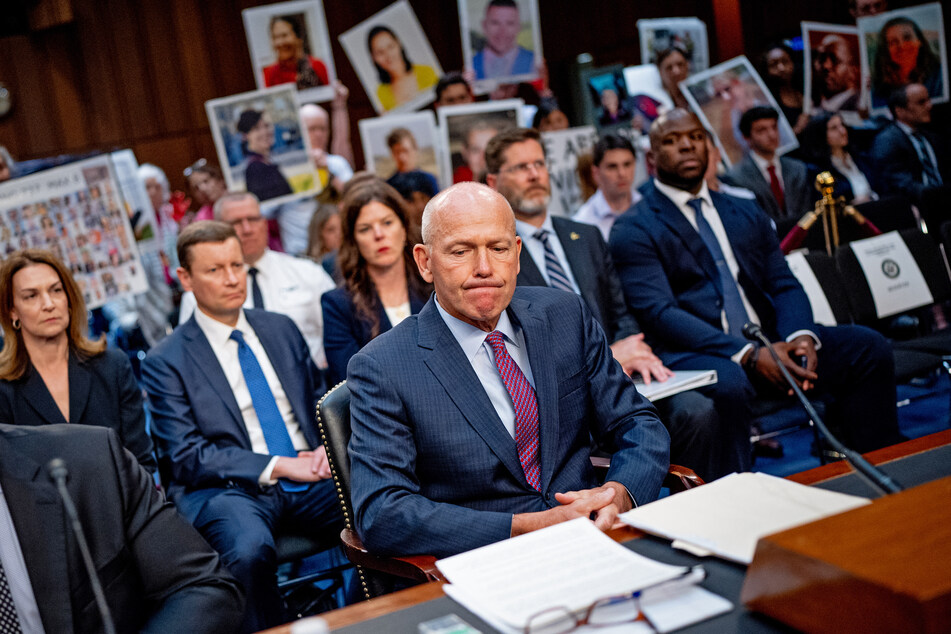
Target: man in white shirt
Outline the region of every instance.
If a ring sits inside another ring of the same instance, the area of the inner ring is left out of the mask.
[[[813,189],[809,186],[806,167],[803,162],[789,157],[780,157],[776,153],[780,145],[780,134],[778,124],[779,113],[769,106],[754,106],[745,112],[740,119],[739,128],[750,148],[746,157],[725,175],[723,180],[729,184],[749,189],[755,194],[757,203],[774,220],[788,218],[797,219],[813,208]]]
[[[599,189],[578,210],[573,217],[575,221],[597,226],[606,242],[613,224],[616,218],[630,209],[642,199],[634,184],[636,161],[636,154],[631,142],[618,134],[607,134],[599,139],[593,149],[592,176]]]
[[[180,512],[195,525],[247,592],[247,604],[241,631],[258,631],[288,620],[276,583],[275,526],[295,527],[326,539],[330,548],[342,524],[325,452],[313,421],[321,381],[301,333],[287,316],[244,307],[248,276],[238,237],[231,225],[217,221],[201,221],[188,226],[178,237],[179,277],[184,288],[193,293],[198,306],[192,317],[150,351],[142,366],[143,384],[149,396],[161,477]]]
[[[306,340],[315,364],[323,370],[327,365],[323,345],[323,325],[320,297],[323,293],[336,287],[332,279],[321,266],[309,260],[273,251],[268,248],[267,224],[262,214],[256,197],[252,193],[228,193],[215,203],[215,218],[233,226],[239,239],[250,279],[244,307],[262,309],[287,315],[294,321]],[[196,302],[192,292],[183,294],[180,311],[179,324],[185,323],[194,311]]]

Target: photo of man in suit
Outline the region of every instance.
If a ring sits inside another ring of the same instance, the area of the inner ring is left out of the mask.
[[[749,147],[749,153],[725,175],[724,179],[728,184],[749,189],[755,194],[757,203],[774,220],[789,218],[797,219],[807,212],[813,209],[814,189],[808,182],[807,166],[801,161],[786,156],[777,156],[776,152],[780,145],[779,114],[774,108],[767,106],[755,106],[744,112],[740,119],[739,128]]]
[[[778,397],[790,391],[767,350],[747,341],[741,332],[745,322],[759,323],[772,342],[773,349],[804,390],[828,401],[827,418],[847,445],[864,452],[899,441],[894,365],[889,343],[877,332],[858,326],[825,327],[814,323],[808,298],[787,265],[768,217],[751,201],[709,191],[703,177],[707,167],[706,134],[697,116],[678,108],[655,121],[651,128],[651,156],[658,176],[643,188],[644,200],[616,221],[609,242],[629,309],[639,321],[656,353],[670,369],[716,369],[719,381],[709,390],[721,415],[749,426],[751,418],[750,402],[760,394]]]
[[[100,632],[105,630],[74,533],[47,465],[58,457],[67,468],[66,486],[72,498],[117,632],[230,632],[238,625],[244,600],[236,582],[219,562],[219,557],[156,488],[151,476],[122,445],[112,429],[85,425],[51,425],[38,427],[0,424],[0,632]]]
[[[288,316],[244,307],[247,290],[247,272],[239,240],[231,225],[218,221],[200,221],[187,226],[178,237],[179,277],[185,290],[193,291],[198,310],[149,353],[142,365],[143,383],[149,396],[161,475],[176,506],[222,556],[222,560],[246,591],[247,605],[240,631],[256,631],[286,622],[287,618],[278,588],[274,530],[278,524],[327,538],[328,547],[335,543],[342,524],[325,452],[313,423],[320,377],[303,336]]]
[[[504,196],[515,212],[517,233],[522,241],[517,286],[548,286],[579,294],[606,334],[612,354],[626,372],[649,383],[653,380],[665,381],[673,374],[652,351],[638,325],[627,309],[618,277],[606,245],[597,228],[564,218],[551,216],[547,211],[551,196],[549,173],[545,161],[545,154],[538,131],[523,128],[505,132],[492,139],[487,150],[488,184]],[[671,396],[655,404],[671,437],[671,461],[692,468],[706,480],[711,480],[742,468],[746,464],[733,458],[739,450],[748,450],[749,435],[740,436],[738,448],[728,446],[731,438],[738,438],[724,429],[730,421],[721,421],[710,398],[692,391]]]
[[[423,278],[434,284],[435,294],[420,312],[374,340],[353,357],[348,368],[353,433],[350,446],[355,527],[366,545],[374,553],[402,555],[426,553],[444,557],[577,517],[594,517],[596,525],[605,531],[624,510],[655,499],[668,466],[669,437],[651,405],[641,397],[611,355],[606,337],[577,295],[549,288],[515,288],[521,247],[511,207],[500,194],[480,184],[462,182],[432,198],[423,215],[423,243],[415,247],[416,261]],[[598,487],[590,461],[591,436],[614,454],[605,484]]]

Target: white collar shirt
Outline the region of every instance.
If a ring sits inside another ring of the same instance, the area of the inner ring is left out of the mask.
[[[231,327],[207,315],[200,308],[194,312],[196,321],[209,343],[222,369],[236,401],[248,434],[253,453],[270,455],[263,431],[240,365],[237,342],[230,338],[232,331],[239,330],[261,368],[295,448],[300,451],[309,449],[309,444],[295,416],[290,402],[263,346],[242,311],[235,326]],[[275,484],[270,475],[279,456],[275,456],[258,479],[261,484]]]
[[[315,364],[323,370],[327,367],[326,357],[323,345],[323,317],[320,299],[322,294],[337,286],[321,265],[307,259],[295,257],[268,249],[253,265],[258,270],[257,282],[261,291],[265,309],[286,315],[292,319],[303,335]],[[183,294],[180,312],[180,323],[184,323],[194,313],[196,302],[191,292]],[[243,308],[253,308],[253,301],[250,275],[247,281],[247,295]]]
[[[0,487],[0,561],[9,586],[21,629],[24,634],[43,634],[44,630],[29,574],[7,501]],[[23,539],[35,539],[33,535],[24,535]],[[67,583],[68,579],[62,579],[63,584]]]
[[[750,151],[750,156],[762,175],[767,184],[771,183],[769,171],[770,166],[774,167],[780,185],[785,191],[782,168],[779,156],[774,156],[770,162],[754,151]]]
[[[643,198],[638,190],[632,186],[631,191],[631,203],[626,210],[619,212],[614,211],[609,204],[600,188],[578,210],[572,218],[575,221],[596,226],[601,232],[604,239],[608,241],[611,228],[618,217],[631,209]]]
[[[512,399],[499,373],[491,347],[486,341],[487,333],[449,314],[436,299],[436,306],[441,316],[472,367],[507,432],[515,439],[515,413]],[[495,329],[503,333],[506,349],[534,389],[534,380],[522,331],[514,326],[506,311],[502,311]]]

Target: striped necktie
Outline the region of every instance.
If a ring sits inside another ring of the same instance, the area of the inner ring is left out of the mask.
[[[532,236],[543,244],[545,253],[545,264],[549,279],[549,283],[551,287],[574,293],[574,289],[567,274],[562,266],[551,245],[549,239],[550,232],[545,229],[540,229]]]

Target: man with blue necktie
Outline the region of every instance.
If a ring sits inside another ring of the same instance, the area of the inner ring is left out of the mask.
[[[668,466],[669,437],[651,405],[639,393],[612,356],[605,335],[578,295],[550,288],[515,288],[522,242],[516,234],[513,211],[502,195],[478,183],[459,183],[434,197],[423,212],[422,241],[413,251],[421,274],[436,290],[422,310],[371,342],[351,359],[348,369],[353,434],[349,445],[355,527],[369,550],[382,554],[447,556],[576,517],[592,517],[600,529],[608,530],[621,512],[655,499]],[[614,454],[605,484],[599,487],[589,458],[592,437]]]
[[[244,587],[248,600],[241,632],[259,631],[288,620],[276,583],[275,525],[296,527],[328,538],[328,548],[335,540],[342,523],[324,449],[313,424],[320,377],[301,333],[288,316],[243,307],[247,291],[247,274],[238,237],[231,225],[216,221],[201,221],[188,226],[178,237],[179,277],[184,288],[194,293],[198,308],[190,319],[151,351],[142,365],[143,382],[149,395],[161,476],[177,508],[221,555],[223,562]]]
[[[864,452],[899,441],[893,359],[889,343],[878,333],[859,326],[825,327],[814,323],[808,298],[785,262],[768,217],[755,202],[709,191],[704,179],[707,163],[706,134],[697,116],[679,108],[657,119],[650,130],[651,156],[658,176],[641,190],[645,199],[615,222],[610,235],[610,247],[629,308],[638,320],[654,350],[670,369],[716,369],[719,383],[700,390],[712,397],[722,417],[735,421],[737,433],[749,437],[752,399],[758,394],[780,395],[790,391],[768,351],[745,339],[741,331],[746,322],[758,322],[772,342],[772,347],[802,388],[829,401],[827,419],[841,431],[844,443]],[[743,457],[748,469],[750,458],[748,442]]]

